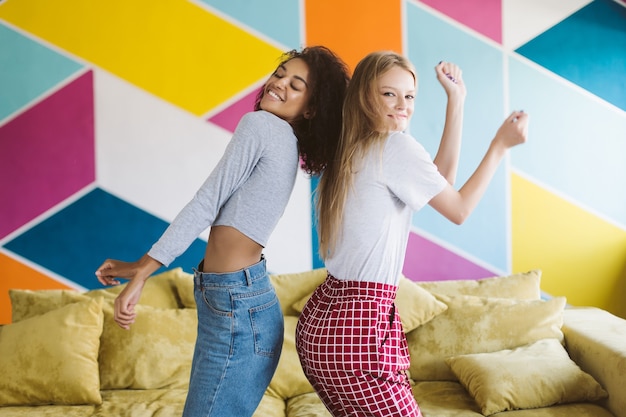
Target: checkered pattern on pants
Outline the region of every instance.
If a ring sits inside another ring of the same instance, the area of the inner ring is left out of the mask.
[[[329,275],[321,286],[317,288],[305,306],[299,320],[296,332],[296,345],[304,372],[328,410],[336,417],[344,416],[361,417],[422,417],[421,413],[412,393],[406,372],[409,366],[409,356],[407,342],[394,304],[396,287],[388,284],[339,280]]]

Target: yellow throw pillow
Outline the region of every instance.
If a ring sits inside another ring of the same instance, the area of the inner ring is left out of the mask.
[[[479,405],[484,415],[489,415],[503,411],[547,407],[555,404],[594,401],[607,397],[607,393],[593,377],[580,369],[570,358],[558,339],[541,339],[534,343],[511,350],[455,356],[445,360],[462,384]]]
[[[295,417],[332,417],[316,393],[309,393],[289,399],[286,404],[286,411],[276,410],[280,413],[272,414],[268,414],[267,417],[280,417],[284,416]]]
[[[295,335],[298,318],[293,316],[285,316],[285,331],[282,352],[280,357],[278,366],[268,388],[270,395],[286,400],[302,394],[314,392],[314,389],[308,381],[302,369],[296,349],[295,342]]]
[[[32,290],[10,289],[9,292],[12,308],[12,322],[16,322],[46,313],[71,303],[89,300],[89,298],[74,290],[62,290],[58,289],[46,290]]]
[[[298,316],[302,310],[295,310],[293,305],[304,297],[308,298],[317,287],[325,280],[327,273],[325,267],[299,273],[279,274],[274,274],[270,275],[271,282],[275,289],[281,305],[284,315]]]
[[[184,272],[182,268],[178,267],[150,277],[145,284],[138,304],[159,308],[170,309],[184,308],[184,306],[179,296],[178,291],[178,286],[184,286],[184,282],[188,282],[192,275]],[[126,283],[101,289],[88,291],[86,295],[92,297],[101,296],[107,299],[114,299],[125,287]]]
[[[102,299],[73,303],[40,315],[4,326],[0,330],[0,406],[58,404],[72,405],[85,404],[98,404],[102,402],[98,369],[98,352],[103,324]]]
[[[186,388],[188,384],[194,347],[197,333],[197,311],[193,309],[160,309],[143,305],[136,305],[137,318],[128,331],[121,328],[113,320],[114,309],[110,302],[103,305],[104,321],[100,350],[100,380],[102,389],[147,389],[170,388]]]
[[[440,294],[451,295],[470,295],[484,297],[511,298],[532,300],[541,299],[540,283],[542,272],[541,270],[531,270],[531,271],[504,276],[486,278],[475,280],[471,279],[465,280],[432,281],[426,282],[416,282],[419,286],[431,292]]]
[[[429,292],[420,287],[414,282],[406,278],[402,277],[399,282],[395,303],[397,307],[405,333],[407,333],[426,323],[447,310],[447,305],[437,299]]]
[[[412,331],[421,325],[433,319],[433,318],[447,309],[447,305],[439,301],[429,292],[425,290],[409,279],[402,277],[399,282],[395,303],[398,309],[398,313],[400,317],[405,333]],[[313,293],[311,292],[292,304],[292,309],[300,315],[306,303]]]
[[[430,321],[406,335],[411,359],[410,371],[412,379],[423,381],[445,380],[456,381],[456,377],[445,363],[444,358],[463,354],[491,352],[518,347],[545,338],[555,338],[563,340],[561,328],[565,297],[559,297],[548,300],[519,300],[499,298],[484,298],[464,295],[448,296],[436,294],[437,298],[448,306],[447,310]]]
[[[181,271],[175,280],[176,289],[178,296],[181,309],[182,308],[197,309],[195,298],[194,289],[194,275],[185,272],[181,270]]]

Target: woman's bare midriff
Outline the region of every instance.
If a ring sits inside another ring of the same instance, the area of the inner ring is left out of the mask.
[[[205,254],[203,268],[203,272],[216,273],[233,272],[250,266],[259,262],[261,258],[263,247],[233,227],[227,226],[213,226],[211,229]]]

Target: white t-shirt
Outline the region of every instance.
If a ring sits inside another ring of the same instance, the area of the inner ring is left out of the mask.
[[[380,147],[374,146],[356,170],[353,189],[349,191],[342,221],[342,229],[333,254],[325,263],[329,273],[338,279],[377,282],[398,285],[404,261],[412,214],[423,207],[446,186],[447,181],[439,172],[426,150],[410,135],[400,132],[392,132],[386,140],[381,157]]]

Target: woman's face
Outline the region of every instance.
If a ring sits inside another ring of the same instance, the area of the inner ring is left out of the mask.
[[[377,87],[377,91],[381,98],[380,103],[382,103],[380,111],[385,128],[389,131],[402,131],[406,130],[414,109],[414,100],[416,92],[415,87],[415,81],[412,73],[398,66],[394,66],[378,78]]]
[[[309,113],[308,104],[310,95],[309,68],[307,64],[300,58],[294,58],[279,66],[264,85],[264,92],[260,102],[260,108],[274,114],[290,123],[302,116],[308,119]]]

